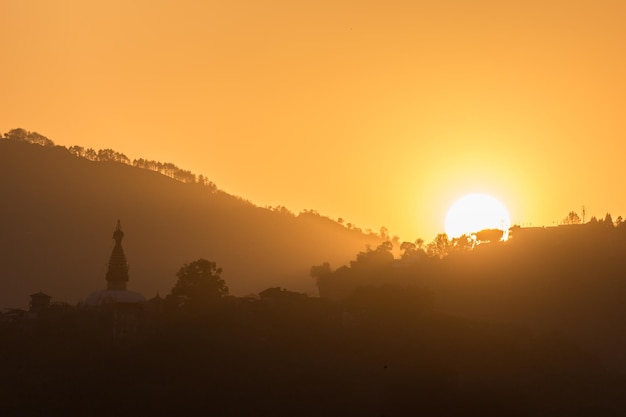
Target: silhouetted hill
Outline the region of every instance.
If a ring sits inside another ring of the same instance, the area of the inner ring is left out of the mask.
[[[431,311],[421,290],[385,286],[360,290],[342,308],[325,300],[275,288],[263,291],[258,300],[231,297],[216,299],[198,309],[146,310],[136,332],[116,333],[115,311],[53,306],[13,321],[0,319],[0,416],[88,416],[99,417],[204,415],[225,416],[317,417],[322,416],[534,417],[545,416],[590,417],[623,416],[626,405],[626,378],[602,368],[597,360],[560,336],[535,334],[523,327],[473,321]]]
[[[0,140],[0,180],[2,232],[0,236],[0,306],[26,306],[29,294],[42,290],[56,299],[72,303],[83,299],[91,292],[105,287],[106,264],[113,244],[112,233],[118,217],[126,234],[123,244],[130,266],[129,288],[151,297],[158,291],[163,295],[169,292],[175,281],[175,274],[183,264],[202,257],[215,261],[221,267],[232,294],[243,295],[273,286],[281,286],[300,291],[316,292],[314,282],[309,276],[310,266],[325,261],[342,264],[367,244],[378,245],[378,237],[347,229],[334,221],[312,213],[295,215],[260,208],[224,192],[196,184],[185,184],[155,172],[115,162],[97,162],[74,156],[63,147],[41,146],[9,140]]]
[[[388,247],[381,245],[377,249],[361,253],[349,265],[332,271],[322,266],[316,268],[321,295],[340,301],[350,296],[359,287],[389,285],[413,285],[431,292],[435,311],[482,322],[519,324],[539,333],[556,333],[572,339],[585,350],[599,356],[610,369],[626,370],[626,260],[626,224],[596,221],[584,224],[542,228],[517,229],[508,241],[477,245],[473,250],[453,248],[445,257],[427,256],[423,251],[405,252],[401,259],[394,259]]]
[[[589,223],[585,224],[521,230],[510,241],[500,244],[479,246],[474,252],[445,258],[438,275],[426,280],[437,296],[437,304],[442,310],[479,320],[501,321],[523,323],[538,331],[557,332],[573,338],[580,346],[600,356],[613,366],[626,372],[626,339],[624,335],[626,324],[626,226],[617,227]]]

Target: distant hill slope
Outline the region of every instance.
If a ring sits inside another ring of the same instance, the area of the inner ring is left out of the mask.
[[[90,292],[105,287],[106,264],[113,244],[112,233],[118,217],[126,234],[123,244],[130,267],[129,288],[151,297],[157,293],[168,294],[175,281],[175,274],[183,264],[201,257],[217,262],[233,294],[243,295],[273,286],[283,286],[292,290],[316,293],[315,283],[308,273],[311,266],[327,261],[334,265],[344,264],[368,244],[375,246],[381,241],[378,237],[348,229],[329,219],[311,213],[295,216],[258,207],[223,192],[194,184],[185,184],[155,172],[115,162],[96,162],[74,156],[63,147],[42,146],[0,139],[0,222],[0,307],[28,305],[28,295],[41,290],[58,300],[74,303],[86,297]]]

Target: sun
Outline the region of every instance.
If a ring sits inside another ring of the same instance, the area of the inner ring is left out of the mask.
[[[447,234],[451,239],[466,234],[471,234],[486,229],[499,229],[503,231],[505,240],[510,226],[510,216],[505,206],[494,197],[484,194],[469,194],[457,200],[449,209],[445,221],[445,229]]]

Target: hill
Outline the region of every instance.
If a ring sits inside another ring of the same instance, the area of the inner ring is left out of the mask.
[[[321,266],[315,268],[322,296],[339,300],[346,299],[364,287],[373,286],[380,292],[383,285],[415,286],[429,292],[435,311],[457,317],[488,323],[511,323],[541,334],[559,334],[574,341],[584,350],[600,358],[608,368],[626,372],[626,303],[626,224],[622,222],[593,221],[588,223],[541,228],[515,229],[509,241],[481,244],[472,249],[450,246],[446,256],[428,256],[422,251],[407,249],[400,259],[394,259],[388,246],[382,245],[375,250],[360,253],[349,265],[334,270]],[[398,305],[403,300],[396,297],[388,305]]]
[[[42,290],[55,299],[73,303],[85,298],[90,292],[105,287],[106,264],[113,244],[112,232],[119,218],[126,234],[123,244],[130,267],[129,289],[141,292],[148,297],[169,292],[175,281],[175,274],[183,264],[202,257],[216,262],[223,270],[223,276],[235,296],[255,293],[272,286],[283,286],[293,290],[316,293],[315,282],[309,276],[310,267],[323,261],[342,264],[367,245],[376,246],[381,240],[376,236],[363,234],[359,229],[351,229],[311,211],[298,215],[259,207],[212,187],[183,183],[156,172],[116,162],[102,162],[76,156],[63,147],[39,145],[11,140],[0,140],[0,180],[2,232],[0,236],[0,307],[26,307],[29,294]]]

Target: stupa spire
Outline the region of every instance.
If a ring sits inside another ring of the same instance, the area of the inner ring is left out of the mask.
[[[115,245],[112,251],[108,266],[106,277],[109,290],[126,290],[126,285],[129,278],[128,270],[129,268],[121,243],[124,236],[124,233],[121,228],[120,220],[118,219],[116,228],[113,234],[113,238],[115,241]]]

